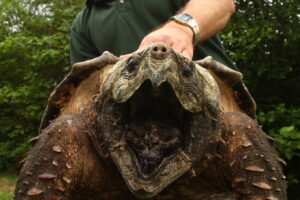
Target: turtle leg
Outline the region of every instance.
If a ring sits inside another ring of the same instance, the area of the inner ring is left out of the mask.
[[[247,200],[286,200],[286,182],[282,170],[279,157],[270,143],[268,137],[261,129],[257,122],[245,114],[235,112],[237,113],[226,113],[224,116],[224,125],[222,133],[223,147],[221,144],[219,151],[223,152],[225,164],[229,170],[229,175],[227,180],[230,184],[234,192],[240,199]]]
[[[20,177],[16,185],[15,196],[15,200],[43,200],[80,199],[97,199],[89,194],[97,195],[97,189],[102,188],[104,178],[107,174],[104,170],[104,165],[99,155],[93,147],[90,136],[95,130],[92,126],[88,124],[91,120],[79,114],[70,114],[62,116],[51,122],[49,126],[42,131],[33,147],[29,152],[25,162],[20,173]],[[83,196],[80,191],[85,194]],[[74,194],[77,194],[75,198]]]

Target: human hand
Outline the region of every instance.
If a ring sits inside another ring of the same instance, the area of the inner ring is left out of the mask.
[[[164,42],[170,46],[176,51],[180,53],[184,56],[191,60],[193,56],[193,52],[194,48],[193,43],[193,32],[190,27],[179,24],[173,21],[172,21],[167,22],[167,23],[145,36],[140,45],[137,51],[140,51],[146,48],[151,44],[155,42]],[[126,55],[122,55],[121,58],[129,57],[130,53]]]

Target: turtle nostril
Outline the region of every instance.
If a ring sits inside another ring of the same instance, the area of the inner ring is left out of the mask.
[[[167,48],[165,46],[157,45],[159,46],[154,46],[152,50],[154,52],[160,53],[161,52],[167,52]]]
[[[159,42],[157,43],[152,44],[151,48],[150,49],[152,57],[156,59],[164,59],[168,56],[170,52],[170,49],[165,43]]]

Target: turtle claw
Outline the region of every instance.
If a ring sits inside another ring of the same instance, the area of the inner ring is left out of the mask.
[[[97,70],[99,70],[105,66],[109,64],[114,64],[120,59],[108,51],[104,51],[101,56],[85,61],[76,63],[72,66],[72,70],[71,73],[73,73],[77,75],[84,74],[82,73],[86,71],[90,73],[89,74]]]

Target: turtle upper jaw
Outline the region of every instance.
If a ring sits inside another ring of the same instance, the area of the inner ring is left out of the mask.
[[[219,93],[217,85],[213,78],[208,71],[180,55],[169,47],[169,46],[163,43],[154,43],[149,48],[140,53],[132,55],[132,56],[116,65],[117,71],[119,71],[118,75],[112,86],[112,98],[119,103],[126,102],[140,87],[145,81],[149,79],[154,87],[159,87],[162,83],[167,82],[171,85],[178,99],[184,108],[189,111],[195,113],[199,112],[203,110],[203,105],[210,104],[209,107],[218,107],[219,101]]]

